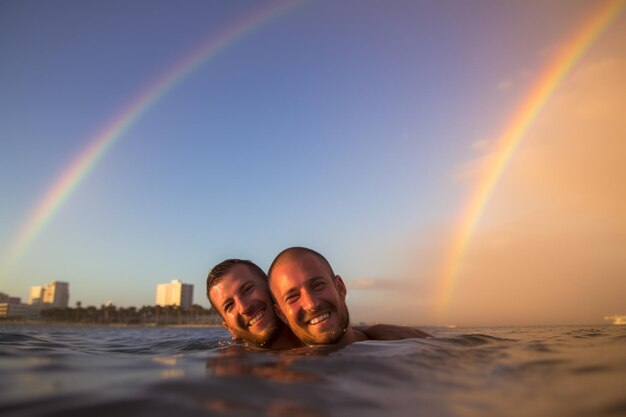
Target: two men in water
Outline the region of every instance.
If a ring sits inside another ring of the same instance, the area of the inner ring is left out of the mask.
[[[229,259],[212,268],[207,278],[207,296],[212,306],[223,318],[223,324],[235,338],[259,347],[279,350],[308,345],[344,345],[366,339],[388,340],[430,336],[426,333],[409,327],[378,325],[365,328],[354,328],[350,326],[349,314],[345,301],[347,289],[340,275],[335,275],[328,261],[319,253],[307,248],[293,247],[283,251],[274,260],[267,275],[256,265],[249,261]]]

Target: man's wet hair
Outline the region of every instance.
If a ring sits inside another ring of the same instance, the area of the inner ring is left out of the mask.
[[[246,265],[256,275],[261,278],[267,280],[267,276],[264,271],[250,260],[234,259],[228,259],[221,262],[212,268],[207,277],[206,284],[206,291],[207,297],[211,305],[216,312],[221,315],[219,310],[210,297],[210,289],[214,286],[234,267],[238,265]]]
[[[273,269],[277,265],[282,262],[292,260],[298,257],[305,255],[312,255],[322,261],[323,264],[325,264],[333,278],[336,276],[330,264],[326,258],[318,252],[308,248],[304,247],[291,247],[282,251],[276,256],[269,269],[267,274],[268,280],[270,279]]]

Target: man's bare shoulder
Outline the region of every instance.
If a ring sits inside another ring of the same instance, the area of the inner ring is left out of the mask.
[[[370,326],[355,326],[353,328],[362,332],[371,340],[397,340],[413,338],[420,338],[431,337],[433,336],[421,330],[410,327],[404,326],[385,324],[378,324]]]

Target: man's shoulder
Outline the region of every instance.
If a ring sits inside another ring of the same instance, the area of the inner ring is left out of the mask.
[[[385,324],[375,324],[377,325],[365,326],[358,326],[354,327],[354,330],[361,332],[369,339],[374,340],[397,340],[413,338],[419,338],[432,337],[431,335],[421,330],[412,327],[395,325]]]

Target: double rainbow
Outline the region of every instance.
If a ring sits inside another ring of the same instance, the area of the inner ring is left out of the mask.
[[[613,0],[605,3],[591,14],[569,39],[562,50],[551,62],[517,109],[499,140],[498,149],[484,175],[478,183],[463,213],[459,228],[454,235],[439,281],[440,285],[436,303],[440,314],[445,313],[459,278],[459,270],[473,233],[497,184],[518,146],[544,106],[561,82],[590,47],[620,14],[626,6],[626,0]]]

